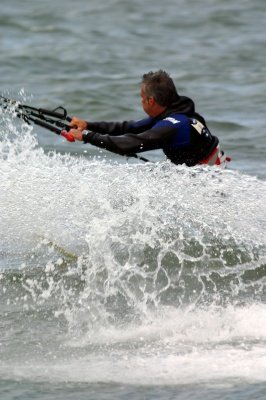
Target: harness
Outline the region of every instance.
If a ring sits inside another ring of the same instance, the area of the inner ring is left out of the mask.
[[[180,159],[182,159],[182,153],[186,159],[186,157],[190,158],[198,154],[198,161],[194,160],[196,164],[218,165],[225,166],[227,162],[231,161],[231,158],[226,156],[224,152],[220,149],[218,139],[210,133],[209,129],[201,122],[195,118],[190,118],[184,115],[176,115],[181,125],[172,139],[169,147],[175,154],[180,153]],[[192,132],[196,133],[192,136],[191,136]],[[191,145],[191,150],[188,149]],[[171,157],[174,157],[173,152]],[[188,154],[190,150],[192,153]]]
[[[231,157],[226,156],[223,150],[221,150],[219,145],[218,144],[214,150],[213,150],[209,156],[200,162],[200,164],[206,164],[211,166],[216,165],[225,166],[227,162],[231,162]],[[204,136],[204,140],[205,139],[212,136],[211,135],[209,131],[206,126],[205,126],[199,121],[195,119],[191,119],[191,125],[200,135]]]
[[[196,119],[192,118],[194,119],[190,119],[191,126],[201,135],[204,140],[209,141],[211,140],[211,134],[207,127],[202,124],[201,122]]]

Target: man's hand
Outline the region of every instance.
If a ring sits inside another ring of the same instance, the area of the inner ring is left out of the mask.
[[[72,136],[74,136],[72,137],[76,140],[82,141],[83,139],[83,131],[82,131],[78,129],[72,129],[67,133]]]
[[[70,123],[69,122],[69,126],[73,128],[69,132],[70,136],[71,134],[75,140],[77,140],[82,141],[83,131],[87,129],[87,122],[76,117],[73,117]]]
[[[72,127],[77,130],[81,131],[81,132],[87,129],[87,122],[84,120],[82,120],[76,117],[73,117],[69,125],[71,127]]]

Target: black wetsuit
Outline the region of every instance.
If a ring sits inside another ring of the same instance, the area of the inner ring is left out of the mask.
[[[128,155],[145,151],[158,149],[162,149],[166,156],[175,164],[184,164],[191,166],[198,164],[209,156],[218,145],[218,139],[210,133],[202,116],[195,112],[194,102],[190,98],[183,96],[179,96],[173,104],[164,112],[155,118],[146,118],[139,121],[109,122],[87,122],[89,132],[83,134],[83,141],[104,149],[123,155]],[[201,129],[197,128],[194,127],[200,125]],[[197,125],[198,122],[202,123]]]

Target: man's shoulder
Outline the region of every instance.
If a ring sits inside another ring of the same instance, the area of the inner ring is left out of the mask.
[[[176,126],[181,124],[186,123],[190,120],[189,119],[186,115],[177,113],[171,113],[163,118],[158,122],[160,125],[167,126],[165,125],[171,126],[176,125]]]

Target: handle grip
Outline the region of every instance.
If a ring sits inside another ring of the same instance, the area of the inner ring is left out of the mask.
[[[71,142],[75,142],[75,138],[68,132],[66,130],[62,130],[60,134],[62,135],[60,136],[63,136],[67,141]]]

